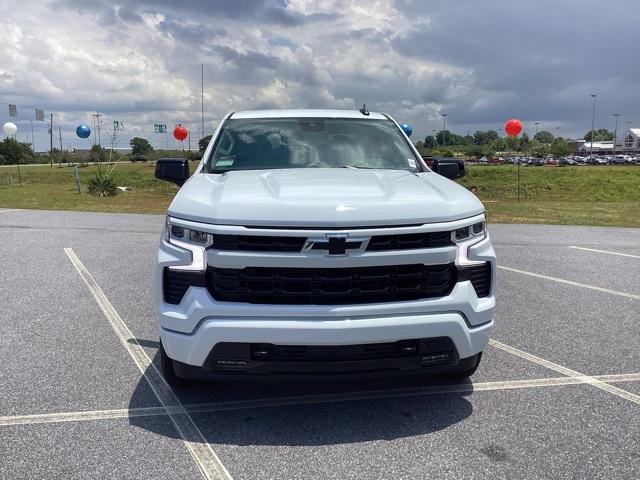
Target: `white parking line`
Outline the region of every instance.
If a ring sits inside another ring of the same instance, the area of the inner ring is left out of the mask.
[[[0,417],[0,426],[5,426],[103,420],[108,419],[167,415],[171,413],[182,413],[182,408],[190,413],[204,413],[297,405],[317,404],[350,401],[401,398],[439,394],[464,393],[564,386],[568,385],[589,384],[595,379],[609,383],[640,381],[640,373],[629,373],[627,374],[614,374],[589,377],[570,376],[520,380],[439,385],[405,389],[397,389],[302,396],[281,397],[243,401],[233,401],[186,405],[182,407],[147,407],[127,409],[52,413],[48,414],[14,415]]]
[[[624,253],[601,250],[583,247],[573,246],[569,246],[568,248],[587,251],[607,254],[620,256],[633,258],[640,259],[640,255],[636,255]]]
[[[593,290],[638,300],[640,300],[640,295],[632,294],[604,288],[581,283],[559,278],[549,276],[523,270],[498,265],[496,268],[512,272],[552,281],[569,285]]]
[[[587,376],[581,373],[550,361],[492,339],[488,343],[494,347],[552,370],[572,378],[577,378],[584,379],[584,382],[603,390],[640,405],[640,396],[609,384],[593,376]]]
[[[22,210],[20,209],[7,209],[5,210],[0,210],[0,213],[5,213],[17,211]]]
[[[145,352],[98,285],[71,248],[64,248],[65,252],[87,286],[99,306],[107,318],[114,331],[152,389],[165,410],[200,470],[205,479],[231,479],[230,475],[202,434],[191,417]]]

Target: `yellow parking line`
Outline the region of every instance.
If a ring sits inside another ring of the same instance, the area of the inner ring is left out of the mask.
[[[633,258],[640,259],[640,255],[636,255],[618,252],[607,251],[603,250],[589,248],[583,247],[573,246],[569,246],[568,248],[580,250],[607,254],[620,256]]]
[[[43,414],[0,416],[0,426],[90,421],[119,418],[128,418],[148,416],[158,416],[183,413],[202,413],[296,405],[331,403],[335,402],[400,398],[440,394],[465,393],[565,386],[567,385],[592,384],[593,379],[609,383],[640,381],[640,373],[629,373],[594,376],[568,376],[534,379],[436,385],[404,389],[395,389],[334,394],[281,397],[253,400],[220,402],[186,405],[179,407],[146,407],[126,409],[49,413]]]
[[[124,322],[99,286],[71,248],[64,248],[65,252],[85,283],[109,322],[114,331],[152,389],[171,420],[177,431],[200,470],[205,479],[231,479],[231,476],[192,419],[172,390]]]
[[[557,372],[571,378],[580,379],[593,386],[640,405],[640,396],[604,382],[602,380],[592,376],[588,376],[558,364],[492,339],[488,343],[494,347],[512,354],[519,357]]]
[[[640,300],[640,295],[637,295],[599,287],[563,279],[527,271],[499,265],[496,267],[503,270],[521,274],[565,284],[593,290],[639,300]]]

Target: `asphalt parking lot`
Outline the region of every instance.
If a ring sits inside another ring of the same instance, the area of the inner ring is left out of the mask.
[[[309,384],[206,384],[174,395],[157,376],[157,336],[153,310],[151,276],[154,250],[164,218],[159,216],[0,209],[0,478],[165,478],[304,479],[391,478],[640,478],[640,229],[515,225],[489,225],[498,258],[498,309],[493,340],[472,382],[452,384],[404,380]]]

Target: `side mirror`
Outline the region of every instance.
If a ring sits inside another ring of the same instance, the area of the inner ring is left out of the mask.
[[[451,158],[441,158],[427,157],[423,156],[423,159],[427,165],[432,171],[450,179],[454,179],[462,177],[465,175],[465,170],[464,161],[462,160]]]
[[[449,179],[456,179],[464,176],[465,172],[464,161],[456,159],[440,159],[438,162],[438,168],[437,173]]]
[[[163,158],[156,161],[155,176],[156,178],[177,184],[178,186],[182,186],[190,176],[189,163],[187,159],[179,158]]]

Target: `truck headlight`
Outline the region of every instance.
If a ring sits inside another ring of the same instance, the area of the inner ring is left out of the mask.
[[[486,227],[484,219],[480,221],[457,229],[451,232],[452,241],[457,245],[457,253],[456,264],[460,266],[470,266],[484,264],[484,261],[480,261],[470,260],[468,257],[468,248],[483,240],[487,237]]]
[[[171,270],[192,271],[204,271],[207,265],[206,258],[206,248],[212,244],[213,236],[209,233],[184,227],[173,223],[167,218],[165,233],[167,242],[191,252],[191,263],[187,265],[174,265],[167,267]]]
[[[485,220],[457,229],[452,232],[452,240],[456,243],[463,242],[472,239],[480,239],[486,237]]]
[[[193,244],[208,247],[212,242],[212,235],[206,232],[191,229],[174,224],[167,220],[166,234],[168,243],[177,244],[176,242],[180,242],[182,243],[187,242]]]

